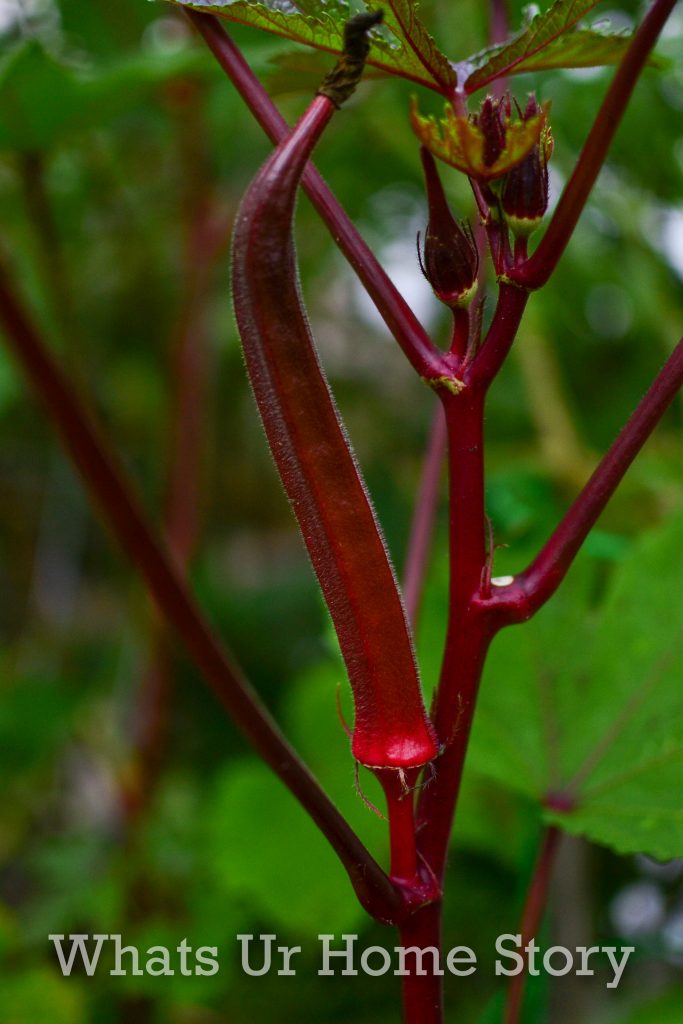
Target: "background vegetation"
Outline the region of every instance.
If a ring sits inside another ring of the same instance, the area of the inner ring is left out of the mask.
[[[6,1024],[157,1021],[198,1024],[307,1020],[389,1024],[399,1016],[396,979],[318,979],[316,934],[360,930],[362,943],[394,943],[391,934],[367,922],[332,854],[283,788],[256,760],[160,628],[131,570],[114,549],[8,357],[0,351],[0,773],[0,983]],[[230,306],[227,253],[231,216],[269,145],[212,59],[171,6],[134,0],[1,0],[0,13],[0,234],[4,254],[36,318],[115,441],[157,522],[167,522],[180,559],[190,555],[193,587],[212,620],[338,804],[381,857],[385,827],[360,801],[334,695],[344,676],[321,601],[264,442],[244,375]],[[680,717],[683,479],[679,399],[606,513],[562,593],[538,621],[499,639],[492,654],[450,866],[445,946],[465,943],[479,952],[481,969],[468,981],[450,980],[447,1000],[463,1023],[499,1020],[501,994],[491,966],[496,935],[515,931],[541,828],[537,797],[553,780],[553,756],[581,763],[618,694],[636,677],[650,687],[610,756],[628,767]],[[644,75],[583,222],[550,286],[532,300],[518,347],[490,397],[488,509],[496,531],[498,575],[521,567],[548,532],[683,331],[683,66]],[[565,839],[545,937],[565,945],[627,942],[638,947],[618,992],[606,991],[607,971],[593,979],[531,980],[527,1021],[665,1024],[683,1019],[683,863],[619,854],[627,831],[650,836],[649,852],[683,850],[683,813],[670,782],[682,773],[676,758],[665,781],[642,774],[642,814],[615,824],[601,811],[592,831],[605,845]],[[307,202],[299,210],[299,250],[305,295],[320,347],[399,569],[435,398],[420,385],[375,316]],[[414,238],[426,221],[417,146],[406,119],[410,86],[395,81],[366,83],[326,136],[318,164],[423,320],[436,331],[448,326],[419,271]],[[129,944],[218,945],[222,970],[213,978],[60,977],[47,934],[121,932]],[[567,176],[611,71],[524,76],[516,87],[553,101],[553,192]],[[484,4],[425,1],[421,12],[446,51],[460,57],[486,43]],[[440,523],[418,635],[425,683],[433,685],[443,638],[446,576],[445,523]],[[297,978],[248,978],[239,970],[235,935],[276,931],[282,943],[305,946]],[[308,100],[274,59],[292,46],[245,28],[233,33],[291,121]],[[677,12],[658,50],[680,56],[683,16]],[[454,207],[466,215],[471,201],[457,174],[444,175]],[[609,6],[612,23],[628,25],[640,9],[628,3]],[[578,706],[583,724],[579,738],[563,726]],[[670,802],[647,822],[662,791]]]

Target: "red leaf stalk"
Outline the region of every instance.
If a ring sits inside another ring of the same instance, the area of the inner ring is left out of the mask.
[[[682,338],[626,424],[552,535],[529,567],[515,578],[514,583],[491,595],[487,602],[490,609],[497,609],[497,626],[527,620],[550,599],[566,576],[579,550],[632,463],[654,430],[683,384],[683,342]]]

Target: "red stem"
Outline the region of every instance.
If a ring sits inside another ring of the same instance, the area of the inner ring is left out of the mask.
[[[154,536],[142,512],[137,497],[58,364],[54,360],[12,292],[4,267],[0,264],[0,319],[11,351],[39,397],[114,536],[146,582],[148,589],[171,628],[177,633],[201,674],[251,744],[309,813],[337,853],[347,871],[361,904],[379,920],[394,921],[402,914],[405,904],[403,894],[393,885],[312,776],[205,622],[174,564]]]
[[[491,0],[490,5],[490,40],[492,45],[500,44],[505,42],[508,36],[509,30],[509,21],[506,0]],[[496,83],[501,80],[497,80],[493,84],[494,90]]]
[[[509,20],[507,4],[507,0],[490,0],[489,29],[489,37],[491,45],[505,44],[509,34]],[[507,88],[508,79],[505,75],[495,79],[489,86],[491,93],[498,98],[503,96]]]
[[[439,737],[443,737],[443,752],[435,763],[433,780],[422,786],[418,812],[418,850],[438,881],[442,884],[446,865],[450,839],[480,682],[488,647],[493,631],[484,617],[470,615],[462,632],[453,628],[449,633],[434,717]]]
[[[551,276],[570,239],[592,188],[604,162],[629,100],[650,53],[677,0],[655,0],[635,34],[618,68],[585,143],[572,175],[564,190],[550,223],[536,251],[526,263],[509,271],[509,278],[522,286],[532,289],[541,287]]]
[[[392,334],[419,375],[426,378],[443,374],[441,354],[356,229],[316,169],[310,163],[303,174],[303,186],[339,248],[357,274]],[[261,126],[272,141],[277,144],[289,133],[288,126],[235,45],[215,17],[186,9],[187,15],[195,26]]]
[[[229,239],[233,220],[207,189],[208,158],[203,114],[204,96],[199,84],[178,80],[167,93],[167,101],[178,126],[178,157],[184,173],[179,197],[185,233],[180,306],[174,325],[168,372],[171,388],[168,424],[168,448],[164,510],[165,535],[169,549],[184,579],[199,539],[201,474],[208,422],[206,402],[209,385],[209,355],[206,318],[206,302],[216,261]],[[135,694],[133,767],[122,787],[122,802],[128,825],[132,827],[151,801],[162,765],[172,698],[173,664],[172,639],[157,615],[151,620],[148,659]]]
[[[470,335],[470,310],[464,308],[456,307],[453,311],[453,322],[451,340],[449,354],[461,360],[465,357],[468,350]]]
[[[450,554],[451,566],[450,599],[450,619],[458,620],[457,611],[466,611],[473,594],[478,593],[482,568],[485,562],[486,549],[484,499],[484,433],[483,429],[485,392],[482,388],[468,387],[458,395],[442,392],[447,430],[450,483]]]
[[[484,506],[484,450],[483,423],[485,392],[483,388],[469,387],[458,395],[445,394],[444,403],[448,431],[450,490],[450,585],[448,627],[442,671],[432,713],[442,753],[435,763],[433,781],[423,787],[419,807],[419,848],[433,874],[441,881],[445,866],[452,821],[481,672],[490,636],[490,625],[477,606],[486,559],[486,530]]]
[[[440,486],[447,440],[446,423],[440,403],[435,411],[411,526],[403,583],[403,599],[409,621],[415,627],[424,585],[438,504]]]
[[[490,599],[489,606],[498,606],[503,614],[503,622],[524,621],[537,611],[554,593],[566,575],[578,551],[633,461],[653,431],[683,383],[683,342],[682,338],[633,414],[551,537],[531,565],[508,588],[502,588]]]
[[[424,956],[423,968],[428,972],[422,976],[416,973],[417,962],[414,954],[406,955],[406,968],[410,973],[402,977],[403,1017],[404,1024],[443,1024],[443,994],[442,977],[431,970],[432,960],[429,954]],[[436,949],[440,960],[442,946],[441,923],[441,903],[437,901],[419,910],[399,927],[399,941],[401,946],[407,949],[414,947],[422,950],[430,948]]]
[[[420,770],[410,770],[406,772],[399,772],[393,769],[374,771],[384,791],[387,804],[390,836],[391,863],[390,874],[393,880],[412,886],[420,883],[415,836],[414,803],[414,788]]]
[[[206,342],[206,300],[216,262],[228,243],[232,227],[232,218],[227,211],[220,211],[214,202],[203,202],[197,213],[188,242],[186,264],[186,295],[177,330],[177,337],[172,355],[172,374],[175,390],[171,421],[171,456],[166,501],[166,533],[169,546],[180,568],[186,571],[197,543],[200,527],[199,495],[202,458],[205,444],[206,398],[209,381],[209,355]]]
[[[469,369],[462,374],[465,381],[472,384],[480,384],[486,387],[491,383],[501,368],[515,339],[528,299],[528,291],[501,281],[496,309],[485,340]]]
[[[540,926],[547,900],[549,886],[561,835],[560,831],[554,827],[547,827],[544,833],[539,853],[527,893],[519,929],[522,941],[519,948],[523,949],[536,935]],[[504,1024],[519,1024],[527,975],[527,966],[513,977],[509,987],[504,1020]]]

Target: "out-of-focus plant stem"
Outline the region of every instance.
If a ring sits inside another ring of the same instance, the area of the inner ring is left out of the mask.
[[[523,340],[513,348],[513,356],[517,359],[527,393],[531,413],[538,437],[542,459],[547,470],[560,485],[574,489],[581,487],[590,473],[591,461],[588,449],[582,441],[572,413],[556,352],[549,337],[544,334],[539,323],[533,320],[526,327]]]
[[[180,202],[186,234],[180,284],[182,298],[174,327],[168,368],[171,391],[168,424],[168,460],[164,515],[166,541],[179,571],[186,577],[199,537],[201,526],[200,502],[203,458],[207,444],[210,354],[207,333],[207,305],[216,262],[228,244],[234,214],[212,193],[202,125],[203,96],[197,83],[182,80],[172,84],[172,102],[177,111],[179,157],[184,179]],[[122,784],[122,802],[126,819],[132,823],[149,803],[154,790],[163,754],[172,697],[173,654],[166,627],[157,616],[151,617],[148,661],[142,672],[133,711],[134,748],[131,767]]]
[[[434,971],[430,970],[430,954],[426,953],[423,968],[424,974],[417,974],[418,963],[414,953],[408,953],[406,957],[406,969],[410,972],[402,978],[403,1024],[443,1024],[444,1015],[442,977]],[[418,910],[400,926],[399,933],[400,945],[406,949],[416,948],[420,950],[426,950],[431,947],[441,953],[442,946],[441,919],[442,906],[440,902],[435,902]]]
[[[308,812],[337,853],[347,871],[361,904],[376,918],[389,921],[399,919],[406,909],[402,892],[394,886],[310,773],[205,621],[173,561],[153,534],[134,491],[69,381],[19,303],[4,267],[0,262],[0,320],[9,347],[52,422],[114,536],[145,581],[151,595],[204,678],[251,744]]]
[[[518,932],[521,936],[520,950],[526,947],[538,932],[543,916],[557,851],[561,837],[560,830],[551,826],[544,830],[538,856],[526,896]],[[527,975],[527,964],[524,969],[514,976],[509,986],[505,1011],[504,1024],[519,1024]]]

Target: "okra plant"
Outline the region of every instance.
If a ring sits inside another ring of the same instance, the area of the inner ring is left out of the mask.
[[[365,911],[395,931],[405,959],[401,978],[404,1019],[411,1024],[437,1024],[445,1019],[438,952],[453,946],[441,923],[448,855],[482,676],[490,645],[502,630],[520,630],[555,595],[612,495],[683,384],[683,341],[679,342],[615,440],[536,556],[511,576],[496,573],[497,541],[485,502],[484,426],[487,397],[514,344],[524,345],[525,311],[560,265],[634,91],[676,1],[653,0],[630,36],[586,26],[597,0],[557,0],[517,28],[509,25],[503,0],[490,3],[490,47],[473,55],[445,55],[423,25],[413,0],[379,0],[362,9],[310,0],[282,4],[249,0],[170,0],[193,24],[275,147],[247,189],[233,222],[231,274],[233,304],[248,374],[267,440],[331,617],[353,696],[354,718],[349,725],[349,760],[374,775],[383,790],[389,839],[390,862],[380,865],[313,777],[205,620],[184,580],[184,564],[156,538],[129,485],[70,382],[32,324],[5,269],[0,278],[0,315],[6,341],[35,389],[112,531],[141,574],[152,597],[203,677],[257,752],[293,794],[335,850]],[[440,403],[415,514],[403,587],[399,586],[373,505],[316,350],[299,283],[294,214],[300,191],[305,191],[411,366]],[[424,175],[426,222],[416,241],[415,273],[422,273],[448,314],[448,339],[430,337],[310,161],[334,117],[351,133],[355,114],[392,75],[409,80],[417,90],[401,130],[413,131]],[[539,764],[530,784],[543,806],[546,827],[519,931],[520,948],[533,940],[541,924],[553,859],[562,830],[611,841],[598,824],[604,809],[589,785],[592,766],[569,755],[550,781]],[[614,64],[615,70],[577,161],[554,208],[549,211],[549,175],[554,147],[550,104],[524,90],[524,73]],[[293,128],[289,128],[226,30],[226,21],[253,26],[320,51],[310,65],[321,78],[313,100]],[[413,638],[425,576],[442,459],[447,461],[449,485],[449,573],[447,623],[439,681],[427,708]],[[648,842],[647,826],[612,845],[665,858],[683,853],[679,801],[663,813],[671,839]],[[525,971],[511,977],[504,1015],[507,1024],[522,1020]],[[446,195],[456,174],[469,183],[469,207],[454,212]],[[604,723],[605,736],[624,727],[624,707],[639,700],[635,689]],[[441,116],[423,113],[425,89],[445,104]],[[680,742],[652,753],[679,766]],[[504,677],[492,700],[504,718],[507,698]],[[503,722],[515,746],[515,717]],[[373,72],[373,86],[361,84],[364,72]],[[574,722],[581,730],[581,708],[575,707]]]

